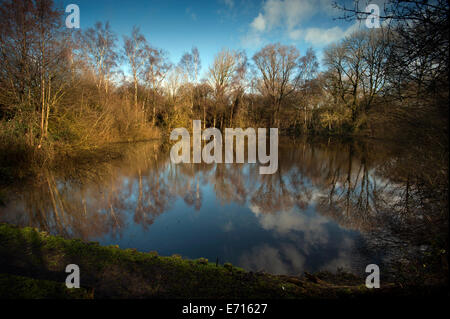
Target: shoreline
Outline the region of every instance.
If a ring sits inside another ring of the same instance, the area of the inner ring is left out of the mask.
[[[344,299],[402,296],[414,296],[418,294],[428,296],[442,291],[442,287],[435,287],[415,289],[406,289],[392,283],[382,283],[380,290],[365,288],[364,279],[346,273],[334,274],[327,272],[312,274],[307,273],[301,277],[249,272],[228,263],[218,265],[202,258],[196,260],[184,259],[179,256],[163,257],[154,252],[139,252],[134,249],[121,249],[116,246],[101,246],[95,242],[86,242],[76,239],[66,239],[48,234],[29,227],[21,228],[10,224],[0,223],[0,298],[13,298],[38,299],[44,298],[95,299],[113,298],[124,299],[146,298],[167,299]],[[80,268],[81,289],[67,289],[64,284],[67,275],[64,268],[69,264],[77,264]]]

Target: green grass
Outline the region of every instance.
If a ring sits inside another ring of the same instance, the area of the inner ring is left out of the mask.
[[[3,299],[93,299],[93,290],[84,288],[76,289],[69,289],[62,283],[53,281],[29,278],[28,277],[18,276],[7,274],[0,274],[0,297]]]
[[[307,276],[302,278],[249,272],[227,263],[223,266],[212,263],[203,258],[196,260],[183,259],[179,256],[166,257],[160,256],[155,252],[139,252],[133,249],[121,249],[116,246],[101,247],[98,243],[86,243],[79,240],[70,240],[40,232],[32,228],[21,228],[7,224],[0,224],[0,273],[9,274],[0,276],[0,297],[15,298],[53,298],[58,296],[62,298],[188,298],[317,298],[350,298],[367,296],[391,289],[390,285],[376,291],[367,289],[363,284],[363,280],[350,275],[351,280],[347,280],[345,284],[333,283],[333,276],[328,273]],[[66,275],[65,267],[69,264],[77,264],[80,268],[80,278],[82,289],[77,293],[75,288],[68,292],[64,287]]]

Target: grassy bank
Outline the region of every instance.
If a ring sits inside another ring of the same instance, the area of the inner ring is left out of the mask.
[[[93,299],[93,289],[86,289],[82,287],[79,289],[67,289],[64,283],[46,280],[29,278],[28,277],[5,274],[0,274],[0,297],[3,299]]]
[[[0,297],[7,298],[165,298],[359,298],[390,295],[407,295],[418,291],[425,295],[436,292],[436,289],[403,289],[393,284],[382,284],[381,289],[366,289],[363,279],[345,273],[333,274],[329,273],[307,274],[302,278],[249,272],[230,264],[218,265],[209,262],[205,259],[189,260],[177,256],[163,257],[154,252],[145,253],[130,249],[121,249],[116,246],[103,247],[95,243],[85,243],[79,240],[69,240],[47,234],[31,228],[21,228],[6,224],[0,224]],[[77,264],[80,268],[81,289],[77,291],[65,288],[65,267],[69,264]]]

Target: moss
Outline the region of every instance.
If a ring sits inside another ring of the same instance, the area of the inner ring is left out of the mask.
[[[218,266],[204,258],[193,260],[183,259],[178,255],[170,257],[159,256],[156,252],[147,253],[139,252],[133,249],[120,249],[116,247],[106,247],[77,240],[68,240],[61,237],[49,235],[31,228],[22,228],[0,223],[0,273],[9,273],[29,277],[32,294],[27,296],[18,281],[11,281],[10,277],[3,278],[0,286],[12,297],[44,298],[48,296],[58,296],[72,298],[86,297],[86,290],[79,295],[63,290],[66,277],[65,268],[68,264],[77,264],[80,268],[81,286],[95,288],[95,298],[267,298],[336,298],[343,295],[356,297],[371,294],[370,290],[362,286],[362,280],[351,285],[347,277],[345,287],[332,283],[330,274],[318,276],[314,281],[304,278],[248,272],[228,263],[223,266]]]
[[[158,252],[154,251],[151,251],[147,253],[150,255],[153,256],[158,256]]]
[[[208,259],[204,258],[200,258],[195,261],[199,264],[206,265],[208,264]]]
[[[7,274],[0,274],[0,298],[5,299],[94,299],[93,290],[84,288],[76,289],[69,289],[62,283],[52,281],[35,279]]]
[[[226,263],[222,266],[225,268],[231,271],[233,270],[233,265],[230,263]]]

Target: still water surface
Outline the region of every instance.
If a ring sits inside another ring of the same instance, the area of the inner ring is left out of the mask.
[[[248,270],[295,275],[322,270],[336,271],[339,267],[357,274],[363,274],[367,264],[380,262],[383,256],[370,250],[367,233],[376,222],[379,211],[400,203],[403,186],[388,169],[392,163],[389,153],[375,144],[331,141],[316,143],[301,141],[281,140],[279,150],[279,169],[274,175],[259,175],[258,164],[171,164],[168,152],[162,151],[157,143],[147,142],[128,147],[125,158],[93,166],[66,167],[62,170],[43,173],[33,184],[15,190],[5,207],[0,207],[0,221],[34,227],[67,237],[99,242],[103,245],[118,245],[122,248],[135,248],[142,252],[156,251],[161,255],[177,254],[189,258],[205,257],[214,262],[229,262]]]

